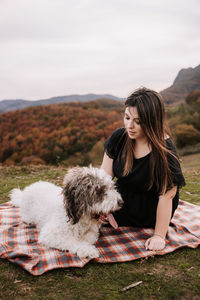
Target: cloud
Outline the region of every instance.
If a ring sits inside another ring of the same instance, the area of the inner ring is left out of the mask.
[[[2,61],[0,68],[0,99],[9,98],[16,98],[37,99],[76,93],[112,93],[119,96],[126,96],[129,91],[141,85],[145,85],[158,90],[164,89],[170,85],[180,68],[193,67],[199,64],[199,52],[200,48],[199,27],[200,2],[196,0],[186,1],[188,0],[165,0],[161,1],[155,0],[104,0],[100,1],[94,0],[36,0],[32,1],[22,0],[1,0],[0,5],[0,54]]]

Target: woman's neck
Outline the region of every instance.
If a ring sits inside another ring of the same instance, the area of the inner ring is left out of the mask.
[[[143,157],[150,153],[151,151],[151,147],[146,138],[141,138],[143,139],[137,139],[135,140],[134,151],[134,156],[136,159],[139,158]]]

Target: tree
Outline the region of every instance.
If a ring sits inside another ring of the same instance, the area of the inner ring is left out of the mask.
[[[195,90],[197,91],[194,91],[188,94],[188,96],[186,98],[186,103],[192,107],[193,108],[198,109],[196,110],[200,111],[200,90]]]
[[[188,145],[193,145],[198,143],[199,141],[200,143],[200,131],[199,131],[192,125],[184,124],[180,124],[175,127],[174,132],[176,140],[177,147],[181,148]]]

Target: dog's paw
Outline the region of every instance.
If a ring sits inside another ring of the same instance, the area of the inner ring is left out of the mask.
[[[79,257],[90,258],[95,258],[99,257],[99,253],[98,249],[94,246],[84,246],[82,247],[77,250],[77,254]]]

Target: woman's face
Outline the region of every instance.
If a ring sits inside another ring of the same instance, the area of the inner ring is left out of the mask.
[[[131,107],[126,107],[124,115],[124,125],[129,137],[132,139],[143,139],[146,137],[141,126],[141,122],[136,107],[133,107],[129,106]]]

